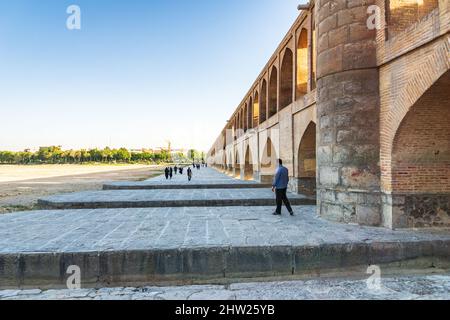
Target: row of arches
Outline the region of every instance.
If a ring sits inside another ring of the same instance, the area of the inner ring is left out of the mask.
[[[271,137],[268,136],[261,153],[257,151],[256,146],[252,148],[249,143],[242,152],[235,148],[228,153],[224,153],[223,161],[221,164],[224,169],[236,178],[248,180],[253,180],[263,176],[267,178],[267,183],[272,178],[277,168],[280,152],[276,146]],[[295,177],[298,187],[300,193],[314,194],[316,189],[316,126],[315,122],[310,122],[303,134],[298,149],[296,161]]]
[[[296,51],[295,52],[287,46],[280,55],[280,67],[273,65],[267,71],[267,75],[262,78],[244,104],[235,115],[231,122],[234,129],[245,132],[258,126],[269,119],[301,97],[308,93],[308,89],[314,89],[315,85],[315,34],[314,29],[311,33],[311,46],[309,46],[309,36],[307,28],[302,28],[299,34]],[[238,138],[239,132],[235,137]],[[310,86],[307,85],[311,82]]]

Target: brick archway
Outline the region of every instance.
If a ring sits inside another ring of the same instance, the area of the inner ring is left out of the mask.
[[[251,127],[255,128],[258,127],[258,126],[260,122],[260,109],[259,94],[257,90],[254,95],[253,102],[253,120],[252,118],[253,126]]]
[[[262,81],[261,87],[260,102],[260,115],[259,122],[260,124],[266,121],[268,112],[267,111],[267,82],[264,78]]]
[[[316,125],[314,122],[310,122],[305,131],[301,139],[300,145],[298,151],[298,191],[301,193],[312,194],[316,194]]]
[[[301,97],[307,93],[308,73],[308,32],[304,27],[301,31],[298,41],[297,52],[297,64],[296,87],[296,94],[297,98]]]
[[[380,134],[381,150],[381,181],[382,191],[389,192],[392,190],[391,181],[391,167],[390,163],[392,154],[392,148],[395,136],[404,118],[411,108],[427,91],[439,79],[450,69],[450,42],[443,41],[433,44],[433,48],[423,48],[433,53],[426,55],[420,51],[416,53],[420,59],[413,55],[407,57],[400,61],[396,62],[395,67],[404,67],[405,64],[411,64],[415,63],[416,67],[411,69],[405,69],[408,71],[399,75],[395,74],[391,75],[386,72],[386,76],[393,77],[390,81],[382,82],[380,87],[381,95],[381,130]],[[392,93],[390,85],[391,82],[403,83],[399,89]]]
[[[450,226],[450,91],[450,70],[443,74],[417,101],[407,112],[399,125],[392,142],[390,165],[390,195],[386,202],[390,203],[393,208],[389,212],[392,216],[394,226],[411,227],[421,227]]]
[[[279,105],[279,109],[282,110],[293,102],[293,76],[294,72],[293,65],[293,53],[288,47],[285,51],[284,56],[282,62],[280,74],[280,92],[279,97],[280,101]]]
[[[268,117],[269,119],[273,116],[277,114],[278,110],[278,71],[275,65],[272,69],[270,76],[268,97],[269,107],[268,106],[269,112]]]
[[[250,146],[247,146],[247,149],[245,155],[244,174],[243,178],[246,180],[253,180],[254,175],[253,158]]]

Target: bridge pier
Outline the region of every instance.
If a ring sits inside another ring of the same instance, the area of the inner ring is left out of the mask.
[[[363,225],[379,226],[381,222],[380,169],[380,144],[379,121],[380,117],[379,88],[379,72],[376,59],[376,31],[367,29],[367,5],[365,1],[361,2],[350,9],[343,5],[341,9],[327,12],[328,6],[318,7],[318,15],[319,44],[324,38],[335,39],[326,46],[318,46],[318,74],[317,117],[319,132],[317,136],[318,186],[317,184],[318,210],[320,215],[330,220],[347,223],[357,223]],[[348,19],[340,19],[340,17],[352,17]]]

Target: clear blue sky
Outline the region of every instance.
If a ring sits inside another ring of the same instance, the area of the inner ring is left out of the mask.
[[[165,146],[168,139],[174,147],[208,150],[213,142],[298,15],[296,6],[305,0],[71,0],[15,0],[0,2],[0,150],[19,150],[48,145],[61,145],[65,148],[121,147],[136,148]],[[82,30],[70,32],[66,27],[67,7],[72,4],[80,5]]]

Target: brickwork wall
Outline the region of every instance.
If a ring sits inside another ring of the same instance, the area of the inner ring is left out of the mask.
[[[394,139],[401,124],[410,109],[421,97],[446,71],[450,69],[450,47],[449,36],[440,38],[441,39],[401,57],[382,67],[380,71],[381,127],[381,164],[382,180],[381,178],[382,191],[387,192],[395,191],[392,185],[392,148],[394,144]]]
[[[393,158],[392,187],[395,192],[436,193],[450,193],[450,75],[448,71],[435,85],[427,91],[411,109],[401,124],[394,142]]]
[[[389,0],[388,21],[388,27],[389,37],[393,37],[400,33],[404,31],[409,27],[418,22],[429,14],[435,9],[438,8],[438,0]]]

